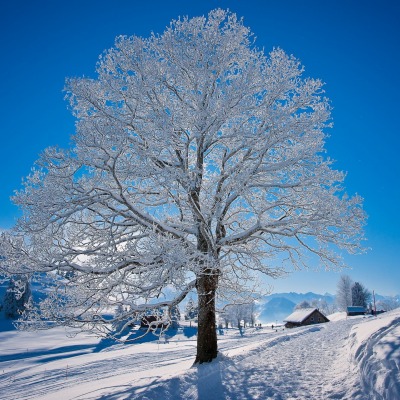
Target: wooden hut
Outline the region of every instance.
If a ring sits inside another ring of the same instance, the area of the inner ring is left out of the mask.
[[[329,322],[329,319],[324,315],[316,308],[307,308],[303,309],[297,309],[290,315],[284,319],[286,329],[287,328],[291,328],[321,323]]]
[[[368,312],[367,311],[363,306],[351,306],[347,307],[347,315],[350,316],[364,315]]]

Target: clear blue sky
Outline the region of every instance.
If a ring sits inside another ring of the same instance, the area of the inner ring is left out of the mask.
[[[153,31],[160,34],[171,20],[181,15],[197,16],[217,7],[227,8],[241,16],[257,37],[257,45],[268,51],[277,46],[298,57],[305,66],[306,75],[324,80],[327,96],[332,100],[334,125],[326,146],[330,157],[336,160],[336,169],[348,171],[346,186],[349,193],[358,193],[365,198],[365,208],[369,216],[366,232],[371,250],[365,255],[346,258],[351,270],[346,272],[372,290],[385,294],[400,293],[400,134],[399,130],[400,56],[400,2],[393,0],[304,0],[186,1],[82,0],[49,1],[37,0],[2,0],[0,7],[1,61],[0,66],[1,167],[0,182],[0,229],[10,228],[20,213],[9,199],[14,190],[20,188],[22,178],[27,175],[41,151],[52,145],[67,146],[74,131],[74,120],[69,111],[62,92],[65,78],[76,76],[94,76],[95,64],[102,51],[112,46],[116,36],[121,34],[147,36]],[[273,283],[276,291],[299,291],[334,292],[339,273],[303,272]]]

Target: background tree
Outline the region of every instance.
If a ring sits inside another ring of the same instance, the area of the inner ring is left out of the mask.
[[[234,304],[232,305],[227,306],[227,308],[231,317],[231,322],[232,326],[237,326],[235,327],[239,328],[242,326],[242,322],[243,320],[244,325],[247,318],[247,305],[245,304]]]
[[[248,323],[253,327],[255,326],[257,318],[258,317],[260,313],[257,306],[255,301],[252,301],[252,302],[248,304]]]
[[[193,321],[197,322],[198,314],[198,307],[195,303],[191,297],[190,297],[185,307],[185,320],[189,320],[190,322],[190,327],[191,325],[192,320]]]
[[[348,307],[353,305],[352,298],[352,290],[353,282],[351,278],[347,275],[341,275],[338,282],[337,287],[336,298],[336,302],[339,310],[346,311]]]
[[[333,314],[336,310],[335,304],[331,304],[329,303],[324,299],[313,299],[310,304],[312,306],[311,307],[319,309],[323,314],[327,316],[328,315]]]
[[[390,311],[394,309],[399,308],[400,304],[399,300],[395,297],[393,296],[383,299],[376,302],[376,306],[377,310],[379,310]]]
[[[48,297],[27,317],[38,322],[49,319],[54,322],[92,330],[108,336],[110,320],[103,318],[103,311],[120,304],[128,306],[132,313],[142,312],[148,307],[177,305],[193,287],[197,290],[199,311],[196,362],[209,362],[218,355],[214,304],[218,294],[247,292],[261,273],[274,277],[280,276],[284,268],[274,258],[287,260],[284,265],[299,268],[309,265],[313,257],[326,268],[342,265],[333,248],[355,253],[360,249],[364,216],[359,196],[349,197],[343,191],[344,174],[332,169],[332,162],[324,157],[325,128],[330,127],[330,104],[324,96],[322,81],[303,77],[303,68],[298,60],[277,48],[267,55],[255,46],[251,32],[234,14],[218,9],[204,17],[174,20],[163,34],[145,38],[121,36],[116,39],[115,46],[102,55],[97,66],[97,77],[69,79],[66,85],[67,96],[77,120],[73,146],[68,150],[49,148],[44,152],[22,190],[13,198],[24,213],[12,234],[4,236],[2,247],[8,260],[7,273],[31,273],[39,280],[45,275],[50,288]],[[68,279],[60,278],[60,272],[73,272]],[[167,286],[171,297],[162,297]]]
[[[296,310],[310,308],[312,307],[310,303],[306,300],[304,300],[294,306],[294,310]]]
[[[227,330],[229,327],[230,322],[232,327],[232,318],[229,312],[229,309],[224,309],[223,311],[218,314],[221,325],[223,321],[223,327],[224,325]]]
[[[361,306],[365,308],[367,308],[369,302],[371,298],[371,293],[360,283],[359,282],[355,282],[351,289],[352,299],[352,305],[355,306]]]
[[[29,282],[25,277],[11,277],[9,281],[8,287],[3,299],[2,304],[3,304],[2,309],[6,318],[13,319],[19,318],[25,309],[27,304],[31,298],[31,290]]]
[[[241,304],[229,304],[224,307],[222,312],[219,313],[219,317],[224,323],[226,328],[228,328],[230,323],[232,327],[239,327],[244,325],[244,327],[249,325],[254,326],[257,316],[257,311],[255,301],[250,301],[252,302]]]
[[[179,327],[179,322],[181,318],[180,310],[178,306],[179,305],[175,305],[171,307],[169,311],[171,322],[171,327],[175,329]]]

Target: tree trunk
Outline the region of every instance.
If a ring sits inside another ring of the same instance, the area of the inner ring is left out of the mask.
[[[200,363],[209,362],[216,358],[218,353],[217,342],[215,307],[215,299],[218,282],[218,273],[209,270],[197,278],[198,306],[199,306],[198,321],[197,352],[195,363]]]

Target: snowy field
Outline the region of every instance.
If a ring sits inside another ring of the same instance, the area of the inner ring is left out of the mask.
[[[195,354],[196,338],[193,331],[187,328],[173,332],[167,343],[150,338],[145,342],[126,345],[108,343],[92,337],[81,335],[71,338],[61,329],[32,333],[9,330],[4,325],[0,337],[0,400],[40,399],[44,400],[83,399],[200,399],[204,400],[221,399],[378,399],[394,400],[400,399],[400,309],[375,317],[355,317],[347,319],[340,315],[334,315],[330,323],[315,326],[275,332],[271,328],[247,329],[242,338],[236,329],[225,331],[219,338],[220,357],[211,364],[192,367]]]

